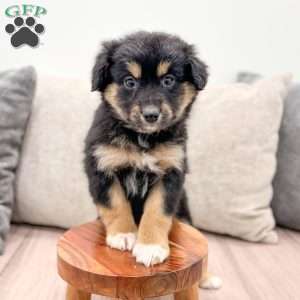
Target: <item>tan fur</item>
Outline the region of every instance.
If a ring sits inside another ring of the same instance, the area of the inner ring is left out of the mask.
[[[183,82],[181,86],[182,90],[180,98],[180,105],[178,109],[176,114],[176,118],[179,119],[183,114],[188,105],[192,103],[193,100],[197,93],[197,92],[194,86],[191,84],[187,82]]]
[[[94,155],[97,159],[97,166],[99,170],[114,171],[120,168],[131,166],[142,170],[147,168],[158,174],[163,174],[166,169],[173,167],[178,169],[182,169],[184,157],[184,152],[182,146],[171,144],[162,144],[147,152],[138,150],[136,146],[132,145],[125,147],[119,147],[111,145],[100,145],[95,148]]]
[[[131,110],[130,113],[129,117],[131,121],[135,121],[138,117],[140,113],[140,107],[138,105],[134,105]]]
[[[139,79],[141,77],[142,71],[141,67],[137,62],[131,61],[133,62],[127,62],[127,69],[132,75],[133,76],[137,79]]]
[[[112,83],[107,86],[104,92],[104,96],[105,98],[110,104],[111,105],[122,120],[126,120],[127,118],[119,104],[119,101],[117,96],[118,92],[118,86],[116,83]]]
[[[183,147],[180,145],[175,145],[161,144],[156,147],[151,151],[151,155],[155,157],[158,162],[158,164],[162,170],[166,170],[169,168],[176,168],[180,170],[182,169],[184,158],[184,154]]]
[[[136,232],[137,228],[134,221],[130,204],[127,200],[125,196],[124,192],[118,180],[116,178],[109,191],[110,203],[110,207],[100,205],[96,206],[98,207],[99,214],[106,228],[108,234],[115,235],[113,234],[121,233]]]
[[[161,105],[161,109],[163,113],[167,114],[169,119],[172,119],[173,117],[173,112],[170,106],[167,104],[163,102]]]
[[[154,186],[150,192],[145,204],[144,211],[139,227],[138,232],[138,243],[149,244],[158,244],[164,247],[164,248],[168,248],[168,235],[172,225],[172,217],[165,214],[164,209],[164,194],[165,192],[161,181]]]
[[[169,61],[162,61],[158,64],[157,68],[157,72],[156,72],[158,77],[160,77],[166,74],[167,74],[168,71],[171,64]]]
[[[160,172],[159,168],[156,164],[155,158],[142,152],[140,152],[134,147],[128,147],[122,148],[109,145],[101,145],[96,148],[94,152],[94,156],[98,159],[98,169],[110,171],[114,171],[122,167],[126,167],[130,166],[139,168],[140,169],[148,168],[159,173]]]

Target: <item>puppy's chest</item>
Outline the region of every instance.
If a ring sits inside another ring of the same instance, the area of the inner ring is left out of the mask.
[[[131,145],[122,147],[114,145],[102,144],[95,146],[94,149],[93,154],[96,160],[96,165],[97,169],[112,174],[124,170],[131,170],[130,178],[134,178],[137,174],[141,175],[142,170],[144,175],[152,173],[158,175],[163,175],[169,169],[175,168],[181,170],[184,168],[184,159],[185,155],[183,145],[166,143],[164,144],[160,144],[148,150],[139,149],[139,148]]]
[[[148,190],[159,180],[159,175],[151,172],[146,171],[142,171],[134,167],[130,167],[128,168],[122,169],[116,172],[116,174],[125,192],[127,197],[130,199],[137,197],[144,199],[147,194]]]

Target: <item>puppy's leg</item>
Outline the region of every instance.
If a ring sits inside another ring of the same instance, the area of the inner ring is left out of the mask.
[[[163,262],[169,255],[169,250],[168,235],[172,225],[173,214],[174,214],[177,204],[178,195],[182,189],[183,175],[178,171],[174,170],[165,175],[162,179],[151,188],[145,204],[143,216],[142,216],[138,231],[138,238],[133,250],[133,254],[136,258],[137,262],[143,263],[146,266],[148,266]]]
[[[208,272],[206,272],[203,276],[203,277],[200,281],[199,286],[204,289],[217,289],[221,288],[222,284],[222,282],[221,278],[212,274]]]
[[[125,194],[117,178],[114,180],[108,191],[109,205],[103,205],[99,204],[97,205],[100,216],[106,228],[106,242],[110,247],[115,248],[122,250],[132,250],[136,240],[136,236],[137,228],[135,223],[133,217],[130,204],[128,200],[126,199]]]
[[[160,182],[153,187],[146,201],[144,209],[144,213],[141,220],[138,231],[138,240],[133,250],[133,254],[136,258],[137,262],[143,263],[144,265],[149,266],[163,261],[169,256],[168,235],[172,222],[172,216],[165,213],[164,208],[164,203],[165,191],[162,183]]]
[[[88,177],[89,189],[94,201],[98,208],[99,214],[106,228],[106,235],[107,233],[106,241],[109,246],[122,250],[131,250],[135,242],[137,229],[133,217],[130,204],[126,198],[123,190],[117,177],[110,173],[98,169],[98,165],[94,156],[90,155],[90,151],[87,151],[87,155],[85,159],[85,169]]]

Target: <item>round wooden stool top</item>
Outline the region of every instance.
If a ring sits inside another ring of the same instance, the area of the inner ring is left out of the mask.
[[[63,279],[75,288],[91,294],[97,294],[115,298],[126,299],[137,299],[151,297],[162,296],[186,289],[194,285],[200,280],[202,275],[206,270],[208,249],[207,251],[207,242],[203,235],[197,230],[190,226],[174,220],[172,229],[169,237],[170,243],[170,257],[163,263],[148,268],[136,262],[134,258],[129,251],[123,252],[113,249],[105,245],[105,229],[100,220],[69,229],[59,240],[58,245],[58,272]]]

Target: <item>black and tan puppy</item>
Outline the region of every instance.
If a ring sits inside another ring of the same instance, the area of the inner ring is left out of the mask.
[[[207,81],[207,69],[205,64],[195,56],[193,47],[177,37],[161,33],[138,32],[122,39],[104,43],[103,48],[97,57],[92,76],[92,90],[101,92],[103,100],[96,112],[94,120],[86,140],[86,150],[85,168],[89,181],[89,188],[107,230],[107,245],[122,250],[132,250],[137,261],[148,266],[164,261],[169,256],[168,235],[174,216],[190,221],[183,184],[187,169],[186,146],[186,120],[198,92],[203,89]]]

